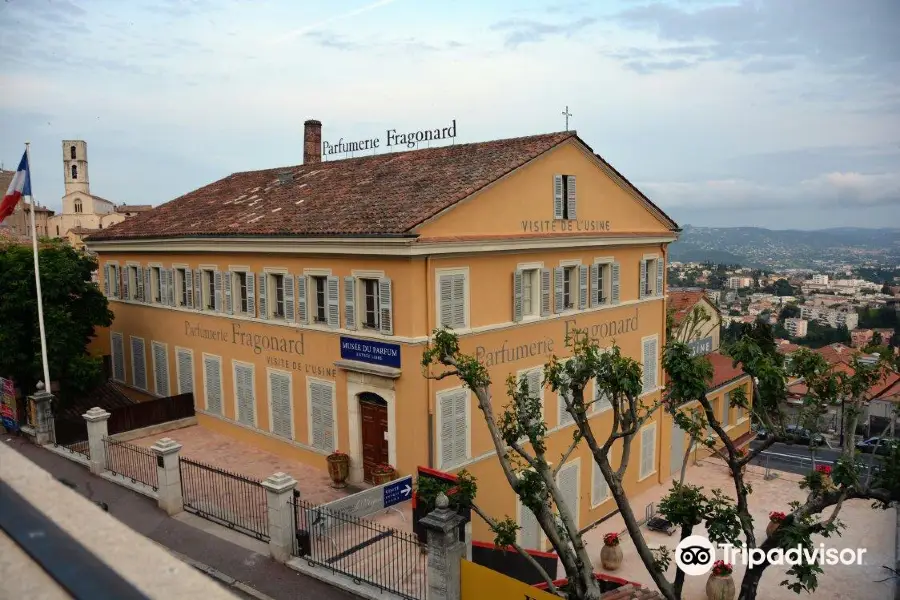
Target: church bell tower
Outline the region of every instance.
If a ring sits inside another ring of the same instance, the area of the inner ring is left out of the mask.
[[[90,194],[89,187],[88,165],[86,145],[86,142],[81,140],[63,140],[62,145],[64,164],[64,171],[65,193],[67,195],[76,191]]]

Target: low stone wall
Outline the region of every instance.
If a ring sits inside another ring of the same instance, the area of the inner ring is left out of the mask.
[[[197,425],[197,420],[195,416],[185,418],[145,427],[129,431],[111,435],[110,437],[118,441],[130,441],[146,437],[155,436],[171,431]]]

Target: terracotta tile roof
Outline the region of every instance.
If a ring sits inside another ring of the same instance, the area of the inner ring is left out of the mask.
[[[662,600],[663,597],[657,592],[640,586],[636,584],[629,584],[601,594],[600,597],[601,600]]]
[[[45,207],[38,205],[36,208],[36,213],[40,213],[44,212],[54,214],[54,211]],[[22,207],[25,208],[32,208],[32,203],[23,200]],[[5,195],[5,188],[3,192]]]
[[[829,364],[833,364],[841,362],[850,364],[849,363],[854,355],[859,354],[859,351],[840,343],[836,343],[812,350],[821,355]]]
[[[700,302],[706,301],[708,302],[705,291],[702,290],[698,291],[668,291],[667,298],[668,307],[673,310],[674,325],[677,327],[690,312],[694,306]],[[718,308],[709,303],[717,312]]]
[[[708,389],[713,389],[718,388],[743,376],[748,376],[743,370],[740,365],[733,367],[733,359],[718,352],[713,352],[705,355],[713,367],[713,377],[711,381],[708,385]]]
[[[790,354],[798,350],[801,346],[790,342],[780,341],[776,347],[776,351],[782,354]]]
[[[584,145],[573,131],[470,144],[464,144],[265,170],[236,173],[90,236],[92,240],[237,235],[337,236],[342,235],[403,236],[425,221],[563,142],[573,139]]]
[[[130,212],[145,212],[153,209],[153,206],[148,204],[135,205],[131,205],[123,204],[115,207],[115,212],[119,213]]]

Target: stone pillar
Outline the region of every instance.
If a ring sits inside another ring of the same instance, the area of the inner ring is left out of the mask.
[[[461,567],[460,562],[466,554],[466,543],[459,541],[459,527],[465,519],[449,508],[449,499],[441,492],[436,499],[436,508],[418,522],[426,528],[428,552],[427,569],[428,592],[427,596],[429,600],[461,600]]]
[[[55,434],[51,403],[54,396],[42,389],[33,395],[28,397],[28,402],[33,408],[34,421],[32,424],[34,428],[35,436],[35,443],[43,445],[55,442]]]
[[[103,409],[98,407],[93,407],[82,415],[86,422],[87,427],[89,450],[90,448],[90,468],[91,472],[98,475],[103,473],[107,467],[107,463],[106,448],[104,443],[104,439],[108,434],[108,426],[107,422],[112,414]]]
[[[183,499],[180,475],[179,454],[182,445],[169,438],[161,438],[150,448],[157,456],[158,498],[158,505],[171,516],[183,511]]]
[[[297,481],[289,475],[278,471],[263,481],[261,485],[266,489],[268,526],[270,540],[269,545],[271,555],[277,562],[286,563],[291,557],[296,532],[294,524],[292,499]]]

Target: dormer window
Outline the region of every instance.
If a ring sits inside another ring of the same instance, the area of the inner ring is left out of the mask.
[[[70,157],[71,159],[75,159],[76,157],[76,148],[73,144],[70,148]]]
[[[78,179],[77,178],[77,165],[72,165],[71,168],[71,178],[74,180]]]

